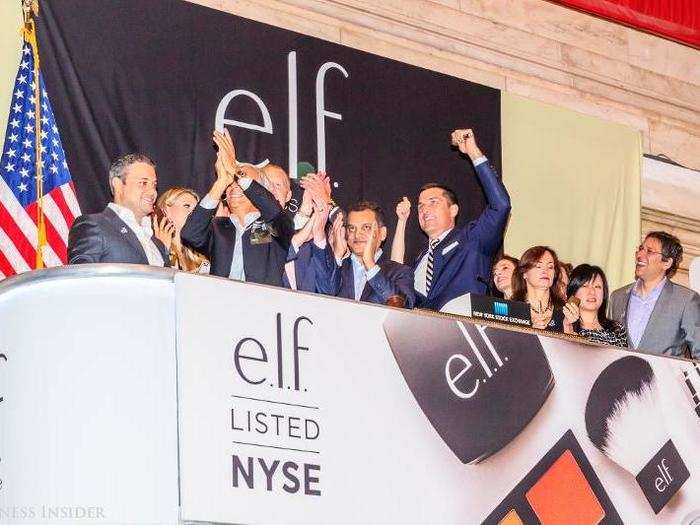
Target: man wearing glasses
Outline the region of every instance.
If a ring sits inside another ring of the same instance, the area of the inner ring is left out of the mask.
[[[329,237],[331,248],[324,251],[323,263],[317,273],[317,289],[322,293],[335,296],[375,303],[412,308],[415,301],[413,286],[414,276],[410,267],[393,261],[384,256],[381,246],[387,235],[383,211],[376,203],[363,201],[350,208],[344,228],[339,224],[340,218],[336,219]],[[343,253],[349,248],[350,256],[343,258]],[[316,250],[317,255],[322,253]]]
[[[695,292],[683,286],[671,282],[670,278],[676,273],[683,255],[682,245],[676,237],[665,232],[658,231],[649,233],[637,250],[635,272],[636,281],[612,293],[610,303],[610,317],[626,326],[630,346],[636,349],[674,356],[687,356],[700,360],[700,296]]]

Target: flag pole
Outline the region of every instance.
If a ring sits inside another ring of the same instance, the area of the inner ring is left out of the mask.
[[[32,48],[34,63],[33,77],[34,81],[35,143],[35,173],[37,204],[37,243],[35,261],[35,268],[39,269],[44,267],[43,248],[47,244],[45,220],[43,206],[43,194],[42,137],[42,114],[40,72],[40,65],[37,40],[35,18],[38,14],[39,9],[38,0],[22,0],[23,17],[24,21],[23,33],[24,39]]]

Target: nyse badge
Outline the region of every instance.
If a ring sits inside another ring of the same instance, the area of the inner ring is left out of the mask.
[[[426,416],[445,442],[463,463],[478,463],[503,448],[522,431],[542,407],[554,384],[552,372],[537,335],[517,333],[470,323],[391,311],[384,322],[384,330],[399,367],[410,389]]]

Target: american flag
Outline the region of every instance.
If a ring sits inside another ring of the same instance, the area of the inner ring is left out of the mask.
[[[34,54],[32,46],[25,41],[12,96],[4,145],[0,159],[0,279],[18,273],[37,268],[37,246],[44,237],[40,232],[36,154],[36,136],[38,128],[41,140],[40,155],[43,184],[41,207],[43,211],[45,229],[45,242],[41,253],[44,266],[57,266],[67,263],[67,246],[68,232],[75,218],[81,214],[52,109],[44,84],[43,77],[39,74],[40,100],[40,116],[37,124],[35,89]]]

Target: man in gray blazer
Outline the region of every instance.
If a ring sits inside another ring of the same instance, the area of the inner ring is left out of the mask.
[[[637,250],[635,272],[636,281],[613,292],[610,299],[609,316],[626,327],[630,347],[659,354],[675,356],[689,356],[695,359],[700,359],[700,296],[695,292],[683,286],[673,283],[670,279],[675,273],[682,258],[682,246],[676,237],[665,232],[659,231],[649,233]]]
[[[153,211],[157,195],[155,166],[152,160],[141,154],[128,154],[114,161],[109,172],[109,181],[114,200],[101,212],[78,217],[71,228],[68,241],[68,264],[89,263],[123,263],[146,264],[158,266],[169,266],[169,251],[174,230],[172,224],[168,224],[166,219],[161,219],[161,224],[157,225],[155,235],[152,227],[150,215]]]

